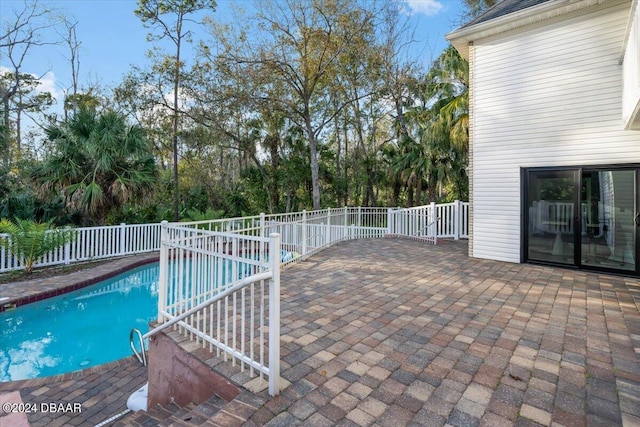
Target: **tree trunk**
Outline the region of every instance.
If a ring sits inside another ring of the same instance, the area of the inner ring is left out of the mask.
[[[317,152],[317,146],[316,137],[311,122],[311,118],[309,114],[305,114],[305,121],[306,129],[309,140],[309,149],[311,170],[312,188],[312,197],[313,209],[317,210],[321,209],[320,187],[319,182],[319,168]],[[305,106],[305,111],[308,112],[309,108]]]
[[[402,185],[401,182],[397,179],[395,179],[393,185],[392,198],[391,202],[391,206],[395,206],[393,207],[399,206],[399,197]]]
[[[334,118],[334,131],[336,142],[336,157],[335,172],[337,188],[336,189],[336,195],[337,205],[341,207],[341,200],[345,199],[344,200],[344,204],[346,205],[346,195],[343,190],[344,188],[344,184],[341,178],[341,154],[342,156],[341,143],[340,129],[339,122],[339,116],[337,113]],[[334,98],[334,109],[338,109],[337,103]]]
[[[176,223],[179,219],[179,185],[178,162],[178,123],[179,119],[178,110],[178,98],[180,79],[180,62],[182,30],[182,15],[180,15],[177,31],[177,38],[175,42],[176,46],[176,60],[174,72],[173,115],[172,131],[173,153],[173,178],[174,182],[173,209],[173,218]]]
[[[405,207],[411,207],[412,201],[413,203],[413,198],[414,190],[413,185],[409,184],[407,186],[407,198],[405,203]]]
[[[437,191],[435,183],[432,184],[432,180],[430,180],[428,187],[429,203],[434,202],[436,201]]]
[[[348,168],[348,161],[347,163],[348,153],[349,141],[347,121],[346,116],[344,122],[343,120],[344,146],[343,175],[345,205],[349,205],[349,190],[351,187],[349,183]],[[345,109],[345,117],[347,114]]]
[[[5,92],[3,101],[4,115],[3,119],[5,128],[5,132],[6,132],[4,136],[3,147],[1,147],[3,150],[3,169],[8,172],[9,166],[9,149],[10,151],[9,136],[10,123],[9,112],[9,97]]]

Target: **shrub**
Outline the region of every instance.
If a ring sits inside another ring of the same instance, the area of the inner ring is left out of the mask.
[[[26,273],[31,273],[35,262],[43,256],[52,251],[61,247],[70,242],[73,238],[73,234],[70,228],[60,229],[56,229],[51,222],[46,222],[42,223],[31,220],[25,220],[16,218],[14,222],[7,219],[0,220],[0,233],[5,233],[10,236],[7,238],[0,238],[0,247],[4,247],[15,257],[23,261]]]

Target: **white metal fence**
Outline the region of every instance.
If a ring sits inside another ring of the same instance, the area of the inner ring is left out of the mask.
[[[284,214],[262,214],[256,216],[184,223],[176,223],[178,227],[239,234],[246,236],[265,237],[272,233],[281,234],[282,248],[293,256],[307,255],[328,244],[347,239],[364,238],[378,238],[387,235],[398,235],[422,238],[434,241],[438,238],[451,238],[456,239],[468,237],[468,203],[457,201],[445,204],[433,204],[412,208],[355,207],[333,208]],[[160,250],[160,224],[149,224],[133,225],[121,224],[116,226],[90,227],[73,229],[74,237],[71,243],[46,255],[35,263],[35,267],[61,265]],[[24,268],[22,261],[9,253],[1,243],[10,237],[0,233],[0,273]],[[286,258],[285,263],[292,260]]]
[[[64,246],[49,253],[37,261],[34,266],[39,267],[45,266],[62,265],[85,261],[158,251],[160,247],[160,224],[141,224],[135,225],[122,224],[115,226],[85,227],[71,229],[72,237],[71,242]],[[10,238],[7,234],[0,234],[0,272],[24,269],[22,260],[10,254],[2,243]]]
[[[269,382],[269,394],[279,394],[280,312],[279,273],[281,264],[291,263],[342,240],[383,237],[389,234],[417,237],[433,237],[434,244],[439,225],[454,239],[463,227],[459,227],[460,214],[453,211],[461,205],[456,203],[440,207],[433,205],[408,209],[368,208],[343,208],[285,214],[262,215],[253,217],[171,224],[163,223],[161,241],[158,316],[159,327],[144,335],[148,338],[169,325],[175,325],[182,333],[225,360],[229,359],[244,372],[248,370],[250,377],[267,375]]]
[[[210,231],[205,229],[174,224],[163,223],[160,256],[158,315],[159,327],[145,334],[144,339],[173,324],[185,335],[225,360],[229,360],[243,372],[247,371],[251,377],[269,378],[269,394],[274,395],[279,394],[280,334],[280,262],[282,257],[279,234],[271,234],[268,238],[243,234]]]
[[[143,336],[147,338],[167,327],[174,326],[191,339],[254,376],[269,377],[269,394],[279,394],[280,336],[280,267],[343,240],[363,238],[379,238],[389,234],[433,239],[434,243],[437,236],[459,238],[466,229],[464,204],[456,203],[443,205],[431,205],[409,209],[349,207],[314,211],[184,223],[128,225],[76,229],[73,242],[38,261],[38,265],[50,265],[160,250],[160,266],[158,292],[158,327]],[[0,255],[0,271],[21,268],[21,263],[3,251]]]

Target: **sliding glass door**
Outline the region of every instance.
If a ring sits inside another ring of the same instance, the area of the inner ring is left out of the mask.
[[[528,175],[528,200],[527,205],[528,217],[528,247],[527,258],[531,261],[539,261],[563,264],[575,264],[575,248],[573,242],[575,236],[574,217],[577,171],[573,170],[546,170],[544,171],[531,171]]]
[[[603,270],[619,270],[637,273],[636,255],[637,239],[637,225],[640,221],[638,211],[637,168],[564,168],[560,169],[535,169],[525,170],[523,175],[525,197],[523,209],[523,259],[529,261],[567,265]]]
[[[582,265],[632,271],[636,270],[635,251],[636,243],[636,170],[592,170],[584,169],[582,173],[580,206],[582,223],[581,228],[581,261]]]

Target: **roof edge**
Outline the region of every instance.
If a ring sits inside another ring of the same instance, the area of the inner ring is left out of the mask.
[[[479,39],[488,37],[563,15],[592,6],[609,2],[609,0],[551,0],[543,3],[469,26],[460,28],[445,35],[446,39],[451,42],[461,55],[467,59],[469,55],[468,48],[469,43]]]

